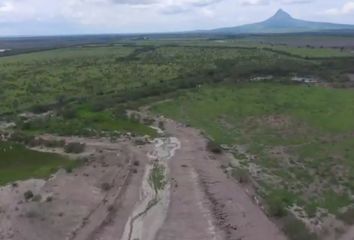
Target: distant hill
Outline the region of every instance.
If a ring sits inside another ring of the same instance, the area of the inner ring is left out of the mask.
[[[223,28],[211,30],[207,32],[213,33],[236,34],[241,34],[264,33],[285,33],[308,32],[318,32],[322,31],[343,30],[354,30],[354,25],[340,24],[307,21],[294,18],[284,10],[280,9],[276,13],[275,15],[268,19],[262,22],[234,27]]]

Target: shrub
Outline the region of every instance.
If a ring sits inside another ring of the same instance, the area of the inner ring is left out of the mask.
[[[279,217],[277,218],[283,217],[287,215],[287,211],[285,206],[283,202],[279,199],[277,198],[275,198],[268,201],[268,210],[270,215],[274,217]]]
[[[26,201],[27,201],[33,198],[34,196],[33,192],[29,190],[30,191],[26,191],[24,194],[24,197]]]
[[[9,139],[11,141],[19,143],[22,143],[26,145],[30,144],[34,139],[34,136],[29,135],[24,133],[24,132],[17,131],[12,134],[11,135]]]
[[[248,183],[249,181],[249,174],[247,170],[245,169],[238,168],[234,168],[232,171],[232,176],[240,182],[238,183]]]
[[[41,140],[43,141],[43,145],[46,147],[51,148],[59,148],[65,146],[65,141],[63,140]]]
[[[40,202],[42,200],[42,196],[40,194],[36,194],[38,195],[33,196],[32,201],[36,202]]]
[[[65,145],[64,149],[66,153],[76,153],[74,154],[82,153],[85,149],[85,144],[74,142],[73,143],[69,143]]]
[[[112,187],[111,184],[110,184],[106,182],[101,184],[101,189],[104,191],[109,191],[111,188]]]
[[[46,199],[46,202],[52,202],[53,201],[53,197],[52,196],[48,196]]]
[[[207,144],[207,150],[213,153],[218,154],[222,153],[222,149],[218,144],[211,140],[209,140]]]
[[[69,119],[73,119],[77,117],[77,113],[75,109],[69,108],[67,109],[62,110],[59,114],[60,114],[64,117],[62,118]]]
[[[310,232],[310,231],[303,222],[291,214],[290,214],[283,219],[284,226],[283,224],[283,230],[290,240],[317,240],[318,238],[314,233]]]
[[[165,128],[164,123],[163,121],[159,121],[158,123],[158,127],[162,130],[166,129]]]
[[[338,219],[342,220],[345,223],[349,225],[353,225],[354,223],[354,209],[353,207],[349,207],[351,208],[348,208],[345,212],[337,214]]]

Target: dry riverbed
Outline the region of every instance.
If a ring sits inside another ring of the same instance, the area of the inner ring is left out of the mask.
[[[0,239],[27,240],[120,240],[194,240],[198,239],[211,240],[246,239],[244,240],[286,239],[274,223],[269,220],[251,196],[236,181],[225,174],[219,166],[230,160],[230,156],[223,154],[214,155],[206,150],[206,138],[197,130],[183,126],[173,121],[160,117],[157,122],[163,121],[165,137],[157,138],[148,144],[137,146],[133,140],[125,139],[114,142],[104,139],[96,139],[64,138],[68,142],[82,142],[86,144],[86,151],[81,155],[87,159],[84,165],[69,173],[62,170],[47,180],[29,180],[0,188]],[[25,202],[23,194],[29,190],[41,198]],[[42,137],[50,140],[54,136],[47,135]],[[53,150],[60,153],[60,148]],[[49,151],[43,148],[36,150]]]

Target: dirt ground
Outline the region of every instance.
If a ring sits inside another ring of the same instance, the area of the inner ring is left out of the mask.
[[[136,147],[128,142],[111,143],[105,140],[68,138],[67,141],[78,141],[86,143],[86,152],[82,154],[87,158],[85,165],[68,174],[63,169],[47,180],[30,180],[17,183],[17,186],[10,185],[0,188],[0,240],[54,240],[89,239],[101,229],[113,223],[111,216],[121,208],[120,215],[113,220],[121,221],[119,226],[124,226],[124,220],[130,213],[137,198],[146,158],[145,149]],[[23,193],[30,190],[41,198],[34,201],[25,201]],[[105,189],[101,186],[107,182],[109,188]],[[139,166],[131,165],[135,161],[139,161]],[[123,228],[117,230],[119,235]]]
[[[219,166],[230,156],[224,155],[212,156],[206,150],[206,140],[198,131],[191,128],[184,127],[173,121],[168,120],[165,125],[167,132],[178,138],[181,143],[181,148],[176,154],[170,163],[171,177],[175,183],[171,194],[171,203],[166,222],[160,230],[157,239],[159,240],[186,239],[210,239],[214,240],[223,239],[238,239],[257,240],[270,239],[274,240],[281,239],[286,239],[274,223],[269,220],[258,206],[254,203],[252,199],[238,183],[233,179],[228,177]]]
[[[154,240],[232,240],[236,239],[251,240],[262,240],[266,239],[279,240],[286,239],[274,223],[269,220],[252,196],[251,192],[239,185],[237,181],[227,176],[220,167],[224,163],[228,162],[230,156],[225,154],[213,155],[206,150],[206,139],[197,130],[183,126],[171,120],[164,119],[166,137],[156,139],[153,143],[136,147],[130,140],[124,139],[113,143],[106,139],[93,139],[65,138],[66,141],[84,142],[88,146],[82,156],[87,158],[85,165],[68,174],[62,170],[48,180],[31,180],[19,182],[17,187],[10,185],[0,188],[0,240],[115,240]],[[167,185],[156,196],[149,186],[148,177],[152,164],[157,161],[165,166]],[[25,202],[23,194],[26,190],[32,190],[35,195],[40,194],[41,200]],[[109,189],[101,187],[105,183],[109,183]],[[60,148],[52,151],[60,152]],[[53,138],[48,135],[43,138]],[[49,151],[42,148],[41,151]]]

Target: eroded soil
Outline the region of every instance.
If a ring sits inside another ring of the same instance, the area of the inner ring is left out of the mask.
[[[256,240],[271,239],[275,240],[286,239],[276,225],[270,221],[254,199],[251,193],[239,185],[240,184],[222,171],[220,165],[229,161],[231,156],[224,154],[213,155],[206,150],[206,138],[197,130],[183,126],[171,120],[159,118],[164,124],[164,131],[167,136],[156,139],[148,145],[136,146],[129,140],[111,142],[106,139],[89,139],[65,138],[66,141],[86,142],[87,148],[83,155],[87,158],[85,165],[68,174],[62,170],[48,180],[30,180],[18,183],[16,187],[10,185],[0,188],[0,239],[29,240],[49,239],[54,240],[119,240],[167,240],[178,239],[192,240],[201,239],[220,240],[235,239]],[[164,166],[166,183],[162,189],[156,190],[151,183],[150,177],[152,166],[157,163]],[[41,196],[39,201],[25,201],[23,195],[28,189]],[[104,183],[109,183],[109,189],[102,187]]]

